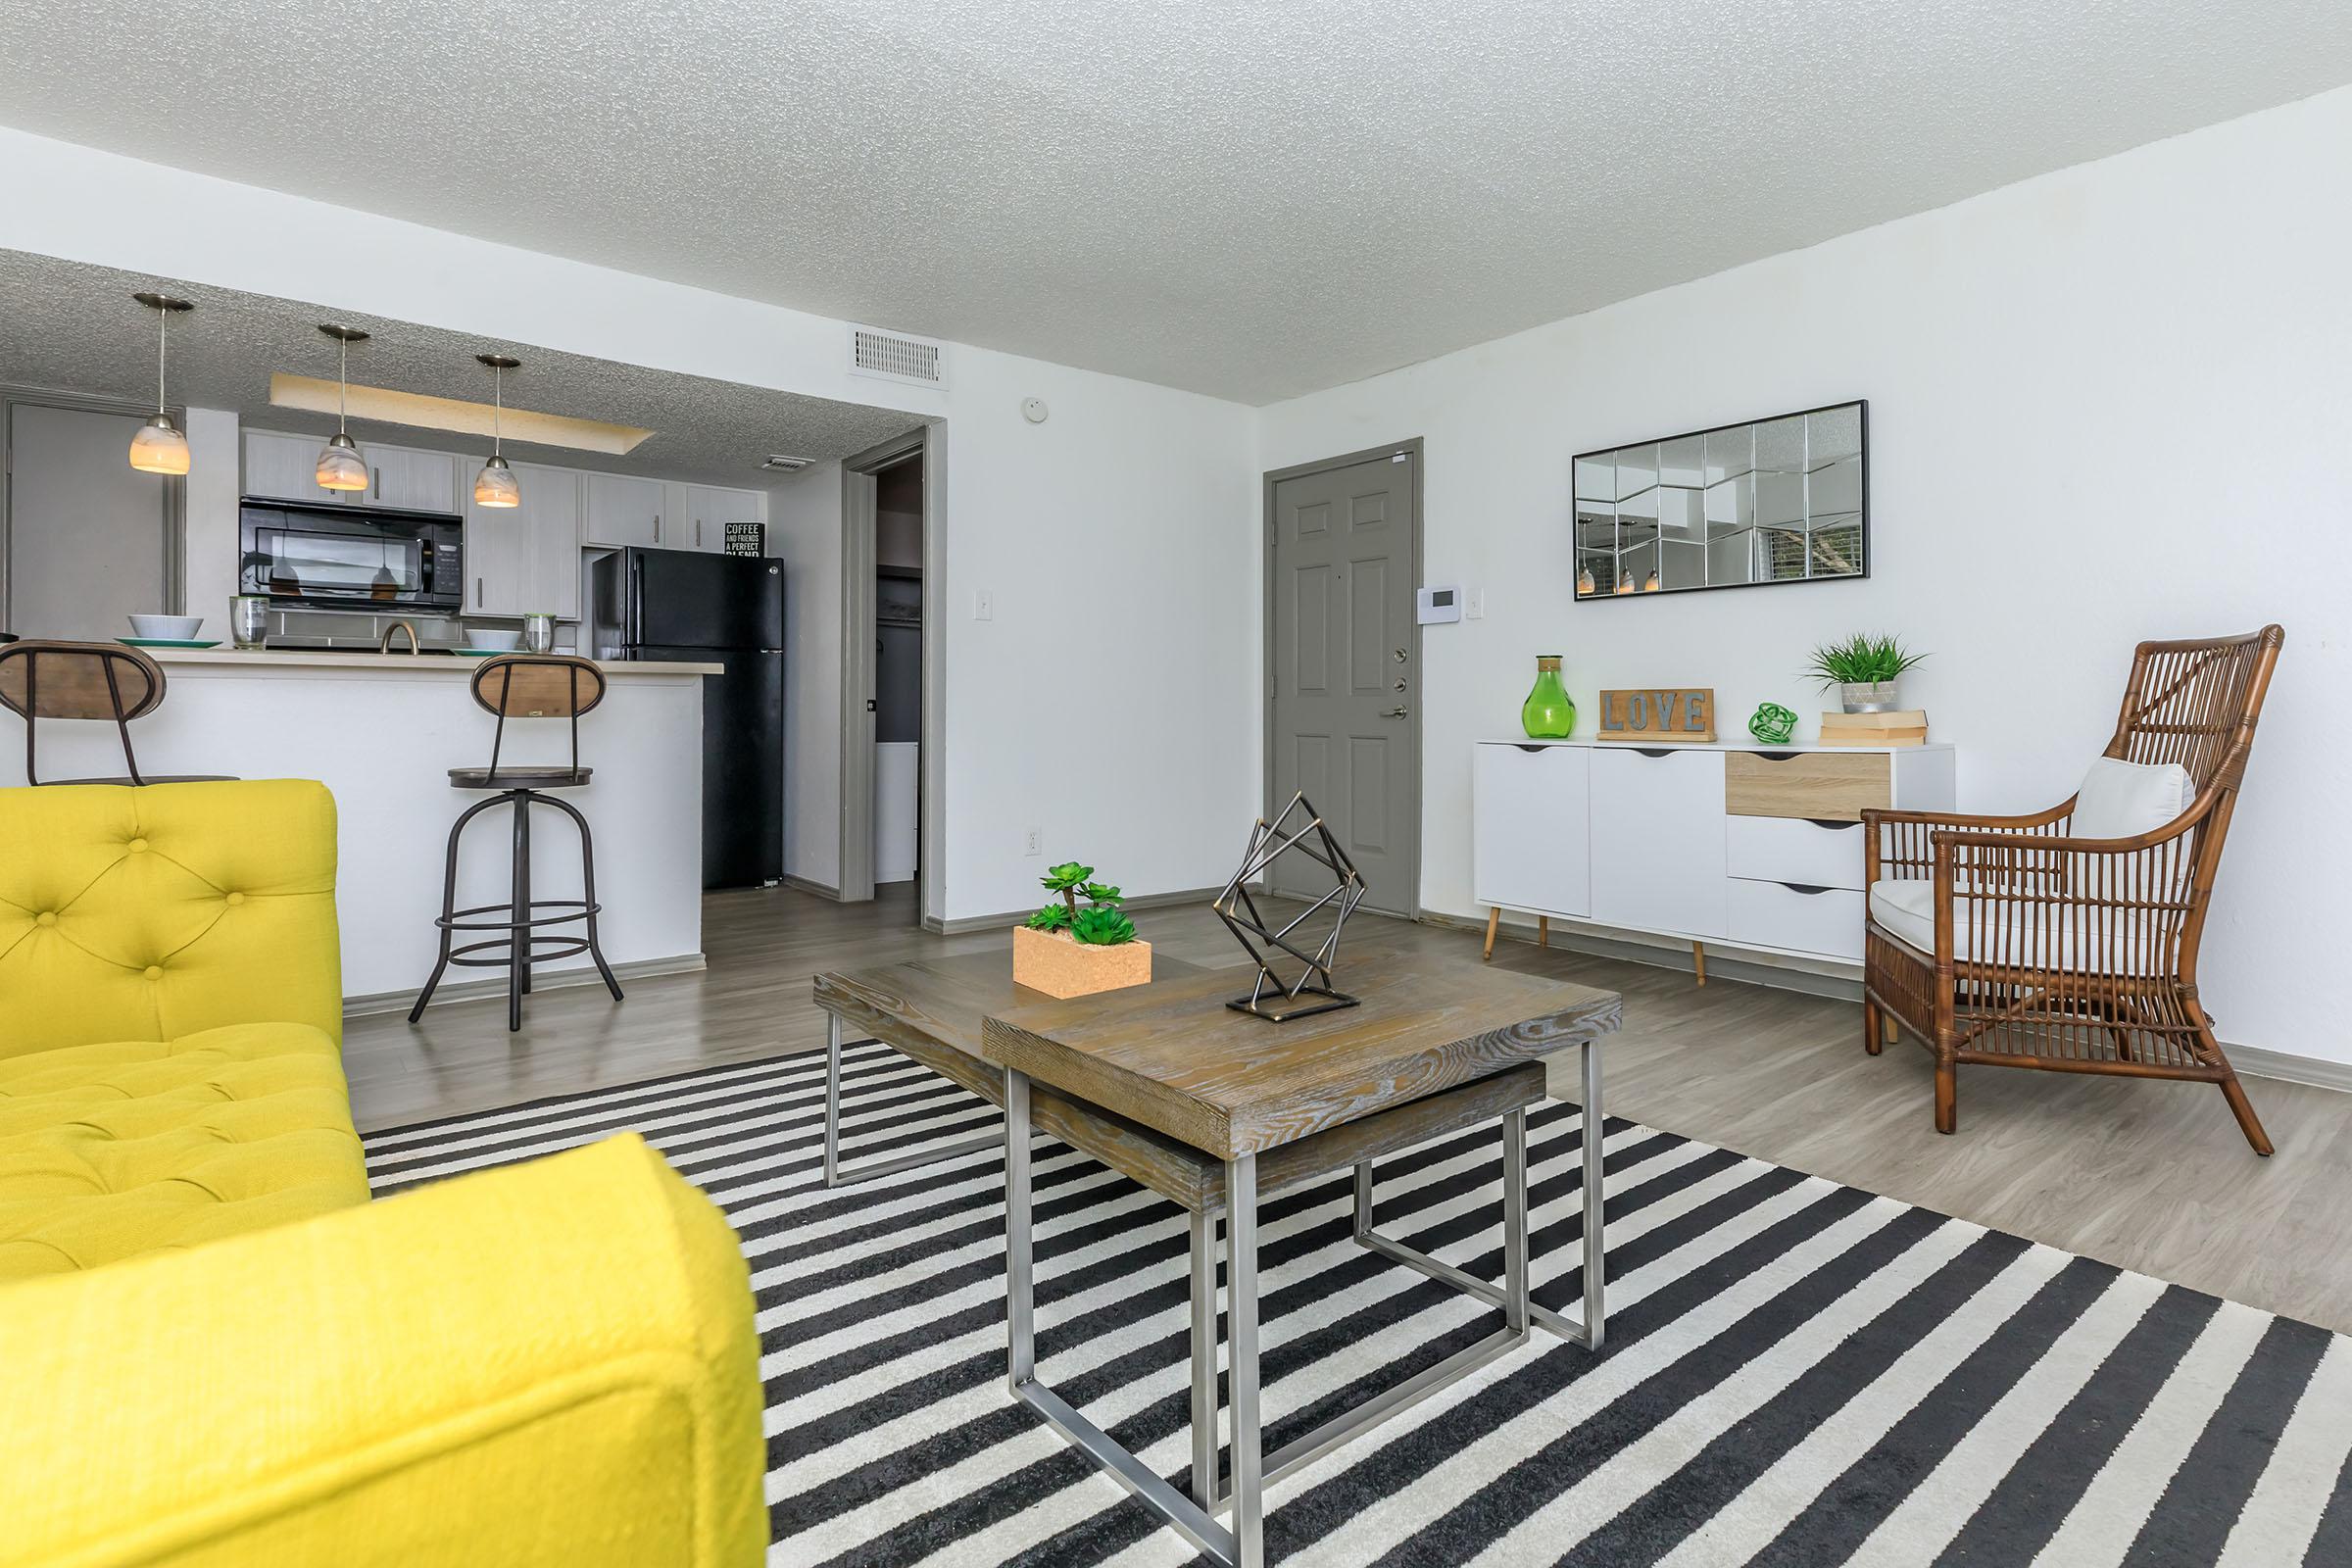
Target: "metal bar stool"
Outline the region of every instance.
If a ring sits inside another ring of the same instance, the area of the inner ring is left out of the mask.
[[[155,775],[142,773],[135,757],[127,724],[162,706],[167,682],[161,665],[143,651],[118,644],[30,639],[0,644],[0,704],[25,719],[25,774],[28,785],[102,784],[142,786],[155,784],[222,781],[232,775]],[[128,776],[43,780],[37,772],[37,719],[111,720],[118,730]]]
[[[530,654],[491,658],[476,670],[470,684],[474,701],[497,717],[491,762],[487,768],[452,768],[447,776],[453,789],[501,792],[467,807],[452,827],[447,847],[438,960],[408,1017],[417,1021],[449,965],[508,968],[509,1030],[520,1029],[522,997],[530,992],[532,964],[588,954],[615,1002],[624,996],[599,946],[592,836],[584,815],[568,802],[544,791],[587,785],[593,772],[579,763],[578,719],[602,701],[608,683],[593,662],[567,655]],[[455,907],[460,846],[464,829],[475,816],[504,803],[513,806],[513,858],[510,902],[463,908]],[[580,835],[583,886],[581,899],[535,899],[530,884],[531,806],[552,806],[569,816]],[[569,720],[571,760],[569,767],[500,765],[505,724],[510,717],[561,717]],[[501,931],[505,935],[453,946],[457,933]],[[584,936],[542,928],[584,921]]]

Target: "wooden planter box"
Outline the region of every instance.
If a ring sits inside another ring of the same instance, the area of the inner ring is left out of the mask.
[[[1110,946],[1080,944],[1065,932],[1050,932],[1016,926],[1013,931],[1013,977],[1016,983],[1061,1000],[1144,984],[1151,981],[1151,944],[1141,940]]]

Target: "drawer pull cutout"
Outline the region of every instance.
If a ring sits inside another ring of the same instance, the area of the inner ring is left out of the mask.
[[[1804,818],[1818,828],[1835,831],[1856,828],[1862,825],[1858,818],[1846,820],[1816,818]]]
[[[1667,758],[1675,755],[1674,749],[1657,749],[1637,747],[1632,749],[1639,755],[1654,760]]]
[[[1825,886],[1784,882],[1779,885],[1792,892],[1806,896],[1816,896],[1832,890]]]
[[[1517,749],[1530,754],[1538,754],[1549,749],[1542,744],[1528,743],[1513,743]]]

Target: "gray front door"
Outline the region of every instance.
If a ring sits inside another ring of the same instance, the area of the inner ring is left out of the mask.
[[[1420,683],[1415,620],[1417,449],[1403,447],[1315,469],[1278,474],[1271,485],[1271,811],[1302,789],[1360,869],[1368,888],[1364,906],[1411,916],[1418,911],[1419,784],[1418,707]],[[1275,868],[1276,891],[1313,895],[1331,886],[1322,866],[1291,856]]]

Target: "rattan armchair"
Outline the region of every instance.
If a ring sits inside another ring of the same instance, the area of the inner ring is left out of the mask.
[[[2268,1156],[2273,1148],[2199,1001],[2195,966],[2215,876],[2259,714],[2284,636],[2276,624],[2246,636],[2139,644],[2108,757],[2140,763],[2180,762],[2194,783],[2195,799],[2173,822],[2134,838],[2091,839],[2068,836],[2076,799],[2029,816],[1989,816],[1876,809],[1864,810],[1867,901],[1864,1010],[1865,1048],[1875,1055],[1902,1025],[1936,1057],[1935,1125],[1941,1134],[1955,1131],[1957,1065],[1984,1064],[2216,1083],[2254,1151]],[[1880,885],[1909,878],[1915,894],[1932,887],[1933,951],[1925,951],[1881,924]]]

